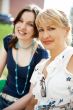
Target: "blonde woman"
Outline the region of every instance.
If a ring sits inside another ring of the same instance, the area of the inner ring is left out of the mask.
[[[69,46],[69,37],[71,37],[69,33],[70,31],[70,27],[69,22],[64,12],[57,10],[52,9],[48,9],[44,11],[43,11],[37,16],[36,23],[38,30],[39,34],[39,38],[46,49],[50,51],[50,58],[46,60],[42,60],[36,67],[34,71],[30,81],[31,83],[31,87],[29,93],[23,98],[19,100],[21,103],[19,106],[24,104],[24,108],[29,99],[30,96],[30,99],[33,94],[37,100],[37,104],[35,105],[34,110],[73,110],[73,47]],[[13,109],[18,103],[17,101],[16,104],[12,106],[10,110],[14,110]],[[22,110],[19,108],[18,106],[18,110]],[[26,102],[25,100],[26,98]],[[6,110],[8,110],[7,108]]]

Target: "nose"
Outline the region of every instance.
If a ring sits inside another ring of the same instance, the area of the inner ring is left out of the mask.
[[[22,23],[21,28],[22,29],[26,29],[26,23]]]
[[[48,38],[49,37],[49,33],[46,31],[44,31],[43,36],[43,38]]]

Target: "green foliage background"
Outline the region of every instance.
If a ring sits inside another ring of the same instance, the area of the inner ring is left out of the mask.
[[[2,47],[2,43],[3,39],[6,35],[11,34],[13,29],[13,26],[8,24],[4,24],[0,23],[0,49]],[[5,68],[2,75],[0,79],[0,92],[1,92],[4,86],[6,81],[7,71],[6,66]]]
[[[13,26],[8,24],[1,24],[0,22],[0,47],[2,43],[2,39],[7,35],[13,32],[12,31]]]
[[[0,49],[2,47],[2,43],[3,39],[6,35],[11,34],[13,29],[13,26],[8,24],[4,24],[0,23]],[[1,78],[0,79],[5,79],[7,75],[7,69],[5,68],[3,72],[3,74]]]

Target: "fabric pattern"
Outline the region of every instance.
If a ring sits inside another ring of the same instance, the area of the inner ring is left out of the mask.
[[[63,110],[61,109],[68,110],[72,110],[73,108],[73,102],[72,104],[73,100],[73,74],[68,71],[67,68],[66,69],[68,63],[70,59],[73,54],[73,48],[71,47],[67,47],[64,51],[57,56],[47,67],[46,70],[48,74],[45,80],[46,88],[46,95],[47,93],[46,97],[42,97],[41,94],[40,90],[41,92],[40,82],[41,78],[45,75],[42,74],[43,70],[44,67],[46,63],[49,59],[48,59],[44,61],[39,63],[36,67],[31,78],[30,82],[34,84],[36,86],[33,89],[33,95],[35,95],[35,98],[38,99],[38,103],[35,107],[35,110],[38,110],[36,109],[40,110],[38,109],[38,105],[40,107],[47,105],[45,106],[51,109],[48,110],[58,110],[56,109],[61,110],[59,109]],[[46,110],[45,108],[44,110]]]

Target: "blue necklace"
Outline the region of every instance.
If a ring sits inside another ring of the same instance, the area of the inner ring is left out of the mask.
[[[19,92],[18,87],[18,65],[17,67],[18,61],[18,51],[17,49],[16,57],[16,61],[15,74],[15,78],[16,86],[16,90],[18,94],[19,95],[23,95],[25,92],[28,81],[30,70],[30,64],[32,59],[32,55],[34,48],[34,41],[32,41],[32,44],[30,46],[32,46],[31,56],[29,64],[27,70],[27,74],[25,84],[23,88],[22,92]],[[24,48],[20,47],[18,43],[16,44],[16,48],[28,49],[30,47],[28,46],[27,48]]]

